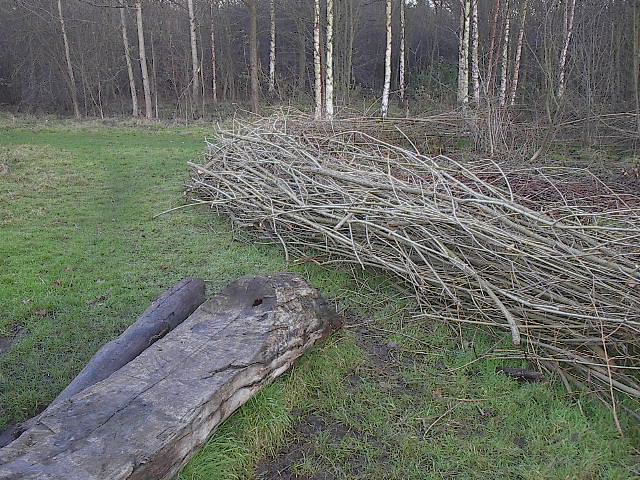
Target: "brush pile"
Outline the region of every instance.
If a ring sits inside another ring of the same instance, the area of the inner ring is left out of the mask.
[[[561,169],[505,169],[493,161],[463,161],[443,156],[432,157],[419,153],[415,139],[402,130],[403,123],[385,123],[381,135],[376,135],[370,121],[315,122],[299,118],[271,117],[252,123],[237,123],[219,132],[203,166],[192,164],[193,177],[187,189],[196,202],[207,203],[232,220],[233,224],[262,238],[281,244],[287,257],[322,263],[346,263],[379,269],[393,275],[413,290],[421,311],[418,316],[492,326],[506,330],[522,355],[558,373],[569,389],[571,384],[586,386],[615,407],[615,392],[629,397],[624,403],[637,411],[640,394],[640,209],[637,197],[618,195],[584,171]],[[560,189],[564,183],[573,184],[581,178],[595,185],[598,198],[606,197],[605,203],[586,194],[570,195]],[[404,142],[389,141],[385,131],[402,138]],[[546,198],[540,195],[541,188],[554,193]]]

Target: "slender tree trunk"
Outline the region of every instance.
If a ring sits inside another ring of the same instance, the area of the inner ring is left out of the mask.
[[[385,69],[384,84],[382,100],[381,113],[383,118],[386,118],[388,114],[391,77],[391,64],[392,42],[392,0],[386,0],[386,40],[385,63]]]
[[[469,100],[469,56],[470,24],[471,0],[463,0],[460,24],[461,29],[460,36],[461,34],[460,44],[459,63],[458,100],[463,106],[468,104]]]
[[[565,7],[564,27],[563,44],[559,61],[559,71],[557,95],[559,99],[563,97],[566,89],[566,62],[568,50],[572,34],[575,9],[575,0],[567,0],[567,3]]]
[[[403,104],[405,100],[405,30],[405,0],[400,0],[400,49],[399,53],[400,57],[399,62],[399,87],[400,99]]]
[[[635,1],[633,9],[633,72],[632,70],[634,91],[636,111],[638,136],[640,136],[640,8]]]
[[[315,119],[318,120],[322,118],[323,114],[322,89],[321,60],[320,37],[320,0],[315,0],[314,3],[314,78],[315,82],[314,86],[315,98]]]
[[[145,114],[147,119],[152,119],[152,101],[147,64],[143,25],[142,8],[142,0],[136,0],[136,6],[137,24],[138,34],[139,52],[141,69],[145,102]]]
[[[154,118],[158,119],[159,117],[158,95],[156,62],[155,48],[154,33],[152,29],[150,37],[151,45],[151,57],[152,79],[152,94],[154,105]]]
[[[353,74],[353,55],[355,32],[355,24],[353,8],[353,0],[348,0],[348,20],[347,29],[348,37],[346,57],[346,84],[347,90],[350,90],[352,84]]]
[[[477,107],[480,102],[480,90],[479,67],[479,43],[478,0],[472,0],[472,53],[471,57],[472,69],[471,73],[473,93],[473,102]]]
[[[332,119],[334,114],[333,95],[334,78],[333,77],[333,29],[334,17],[333,0],[327,0],[327,14],[326,37],[326,82],[325,105],[326,115],[328,119]]]
[[[210,37],[211,47],[212,77],[212,96],[213,102],[217,103],[218,99],[217,86],[217,67],[216,50],[215,31],[216,33],[215,24],[215,15],[217,8],[217,0],[210,0]]]
[[[77,87],[75,81],[75,77],[71,60],[70,50],[64,19],[62,7],[62,1],[58,0],[57,5],[58,6],[59,20],[62,34],[69,80],[69,84],[72,100],[74,112],[74,116],[77,118],[81,117],[78,100],[77,91]]]
[[[298,88],[301,93],[305,90],[306,66],[306,42],[304,28],[304,24],[302,19],[298,19],[297,24],[298,48]]]
[[[528,0],[523,1],[518,38],[515,57],[513,77],[510,96],[510,104],[512,107],[515,103],[518,83],[522,49],[524,36]]]
[[[199,65],[197,45],[197,41],[196,22],[193,3],[193,0],[187,0],[189,17],[190,29],[191,56],[192,58],[192,76],[191,80],[193,96],[193,102],[195,111],[199,108],[200,89],[199,80]]]
[[[250,36],[249,40],[250,44],[250,83],[252,111],[257,114],[259,110],[259,89],[258,66],[257,24],[257,0],[245,0],[249,8],[250,16]]]
[[[138,108],[138,101],[135,80],[131,58],[126,23],[126,5],[123,1],[121,5],[120,12],[121,28],[127,67],[129,82],[132,105],[132,114],[135,118],[139,115]]]
[[[501,66],[501,77],[499,95],[499,105],[503,108],[506,104],[507,81],[508,59],[508,52],[510,33],[510,8],[509,1],[507,0],[505,4],[505,23],[503,40]]]
[[[270,46],[269,69],[269,92],[272,96],[275,92],[275,82],[276,60],[276,23],[275,4],[275,0],[270,0]]]
[[[494,13],[491,25],[490,34],[490,38],[489,55],[487,69],[487,75],[485,81],[485,95],[493,94],[494,89],[493,88],[494,83],[493,81],[493,77],[495,69],[495,56],[497,28],[501,4],[501,0],[496,0],[494,8]]]

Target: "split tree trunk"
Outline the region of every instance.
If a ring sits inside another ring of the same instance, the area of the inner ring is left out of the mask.
[[[132,104],[132,115],[135,117],[139,116],[137,92],[130,51],[126,22],[126,13],[125,15],[126,4],[123,2],[120,7],[120,15],[122,35],[126,61],[129,81]]]
[[[320,44],[320,0],[315,0],[314,3],[314,85],[315,107],[315,119],[318,120],[322,118],[324,109],[322,99],[321,49]]]
[[[386,39],[385,64],[384,85],[383,90],[381,112],[383,118],[386,118],[388,114],[391,77],[391,64],[392,42],[392,0],[386,0]]]
[[[211,47],[212,77],[212,99],[216,104],[218,100],[217,85],[217,67],[216,50],[215,31],[216,33],[215,24],[215,16],[217,8],[217,0],[210,0],[210,37]]]
[[[193,0],[187,0],[189,17],[190,31],[191,56],[192,62],[192,76],[191,80],[194,110],[198,110],[199,106],[200,93],[199,74],[199,63],[197,47],[197,41],[196,22],[193,3]]]
[[[564,95],[566,87],[566,62],[568,50],[572,34],[576,0],[566,0],[565,9],[563,43],[559,61],[559,72],[558,83],[557,96],[560,100]]]
[[[479,65],[479,34],[478,11],[478,0],[472,0],[472,40],[471,71],[473,94],[473,102],[477,107],[480,103],[480,88]]]
[[[509,104],[512,106],[515,105],[519,75],[521,58],[524,35],[528,1],[524,0],[522,7],[520,22],[520,27],[519,31],[514,64],[513,78],[511,87],[510,100]]]
[[[136,6],[137,24],[140,62],[145,102],[145,114],[147,119],[152,119],[153,114],[152,111],[152,102],[151,93],[148,70],[147,66],[146,53],[143,25],[142,8],[142,0],[136,0]]]
[[[69,79],[69,84],[75,118],[79,118],[81,117],[78,100],[76,83],[71,59],[69,43],[66,30],[62,7],[62,0],[58,0],[57,4],[58,8],[59,18],[65,53],[65,57],[67,66],[67,71]]]
[[[325,104],[326,117],[332,120],[334,113],[333,94],[334,86],[333,63],[333,45],[334,41],[333,36],[334,13],[333,4],[333,0],[327,0],[327,14],[326,37],[326,81]]]
[[[275,93],[275,83],[276,61],[276,23],[275,4],[275,0],[270,0],[270,45],[269,68],[269,87],[268,85],[269,94],[273,96]]]
[[[338,327],[337,318],[317,292],[300,278],[290,274],[280,274],[270,277],[244,278],[230,285],[218,295],[203,304],[181,324],[106,379],[54,406],[43,415],[35,425],[7,447],[0,449],[0,478],[51,480],[136,480],[149,479],[168,480],[174,478],[220,424],[264,386],[283,373],[312,345]]]
[[[510,9],[509,0],[507,0],[505,4],[505,23],[503,40],[501,62],[501,75],[499,95],[499,105],[503,108],[506,104],[507,81],[508,59],[508,52],[510,33]]]

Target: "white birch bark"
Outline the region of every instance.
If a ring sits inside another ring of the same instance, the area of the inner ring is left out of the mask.
[[[559,73],[557,94],[558,98],[562,98],[565,92],[566,62],[568,50],[572,34],[576,0],[567,0],[564,21],[564,27],[563,44],[559,61]]]
[[[139,52],[141,69],[145,102],[145,114],[147,119],[152,119],[153,112],[152,111],[152,102],[147,63],[146,56],[146,52],[144,36],[142,10],[142,0],[136,0],[136,6],[137,24],[138,34]]]
[[[480,102],[480,90],[479,67],[479,43],[478,0],[472,0],[472,41],[471,72],[473,95],[473,103],[477,106]]]
[[[192,77],[191,81],[192,85],[193,97],[194,104],[196,109],[198,108],[200,94],[199,75],[199,64],[197,46],[197,41],[196,22],[193,4],[193,0],[187,0],[189,17],[190,29],[191,56],[192,58]]]
[[[513,77],[511,88],[510,99],[509,105],[514,106],[515,102],[519,78],[519,74],[522,50],[524,36],[526,17],[528,4],[528,0],[524,0],[522,10],[520,22],[520,26],[516,48]]]
[[[211,46],[212,76],[212,97],[213,101],[217,103],[218,99],[217,88],[217,62],[216,53],[215,30],[215,17],[217,2],[217,0],[211,0],[210,3],[210,38]]]
[[[320,0],[314,0],[314,78],[315,82],[314,86],[315,100],[315,119],[318,120],[322,118],[323,111],[322,92],[322,82],[320,53]]]
[[[325,108],[327,119],[332,119],[334,114],[333,95],[334,78],[333,77],[333,29],[334,17],[333,0],[327,0],[327,14],[326,37],[326,79]]]
[[[508,57],[508,52],[510,32],[510,6],[508,0],[505,3],[505,25],[504,30],[502,51],[501,66],[501,74],[499,94],[499,106],[504,107],[506,103],[507,81]]]
[[[71,94],[74,112],[74,116],[77,118],[81,117],[78,100],[74,73],[70,53],[70,49],[65,25],[61,0],[58,0],[57,4],[58,8],[59,18],[63,40],[66,61],[69,79],[70,94]]]
[[[276,27],[275,4],[275,0],[270,0],[270,45],[269,68],[269,84],[268,88],[271,95],[275,94],[275,81],[276,59]]]
[[[120,8],[120,15],[122,35],[124,48],[127,67],[130,89],[132,104],[132,114],[135,118],[139,115],[138,108],[138,100],[134,74],[130,51],[126,22],[126,15],[125,13],[126,5],[123,1]]]
[[[381,113],[383,118],[386,118],[388,114],[391,77],[391,63],[392,41],[392,0],[386,0],[386,40],[385,63],[385,68],[384,85],[382,99]]]
[[[400,57],[399,64],[399,82],[400,98],[404,103],[405,97],[405,89],[406,85],[405,76],[405,18],[405,0],[400,0],[400,49],[399,53]]]
[[[471,0],[463,0],[461,7],[460,28],[458,79],[458,102],[464,105],[468,104],[469,100],[469,56],[470,24]]]

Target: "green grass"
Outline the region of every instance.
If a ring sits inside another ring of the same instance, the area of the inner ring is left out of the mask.
[[[43,409],[70,380],[101,345],[119,334],[160,292],[188,275],[207,279],[210,294],[240,275],[292,270],[302,274],[325,293],[362,316],[302,358],[295,368],[255,397],[224,424],[180,476],[185,480],[250,478],[256,471],[264,477],[275,470],[268,465],[277,464],[301,478],[537,478],[620,479],[638,477],[638,430],[626,422],[626,438],[618,437],[608,410],[579,394],[569,395],[555,384],[521,385],[495,373],[498,360],[474,360],[496,341],[475,331],[461,339],[444,325],[417,324],[410,317],[410,307],[386,280],[371,273],[359,274],[355,281],[349,272],[305,265],[287,266],[277,248],[236,242],[229,227],[205,208],[184,209],[155,218],[156,213],[183,204],[182,188],[187,176],[186,161],[199,155],[208,127],[117,126],[98,122],[84,123],[0,118],[0,163],[9,164],[11,174],[0,177],[0,336],[14,339],[15,345],[0,357],[0,425],[25,419]]]

